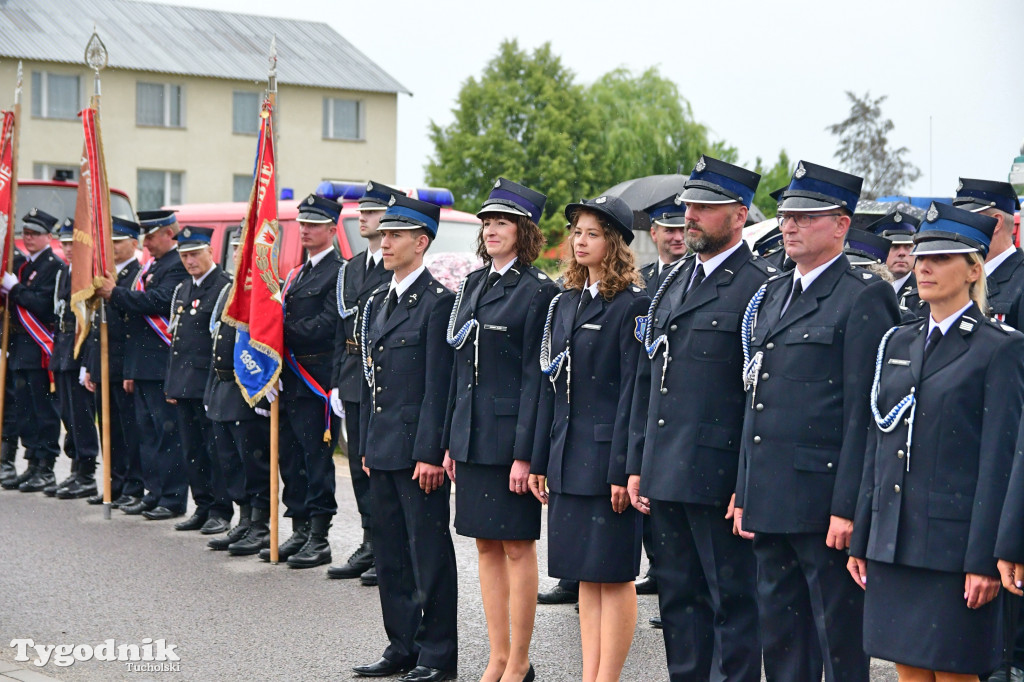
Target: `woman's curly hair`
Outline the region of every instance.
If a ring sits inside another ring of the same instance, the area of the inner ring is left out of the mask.
[[[599,293],[606,300],[610,300],[618,293],[624,290],[630,285],[645,286],[643,279],[636,266],[635,258],[633,253],[618,230],[610,224],[603,214],[585,209],[579,209],[573,214],[569,229],[568,239],[570,252],[569,259],[563,272],[563,280],[566,288],[583,289],[588,279],[588,268],[577,263],[574,256],[573,232],[581,215],[586,214],[593,216],[601,226],[603,230],[607,248],[602,264],[603,274],[598,286]]]
[[[527,216],[503,213],[491,214],[492,215],[500,215],[515,223],[517,228],[516,237],[516,256],[519,262],[525,265],[530,265],[538,258],[545,245],[545,239],[539,227]],[[481,220],[481,226],[478,232],[476,243],[476,252],[485,265],[489,264],[492,260],[485,247],[483,236],[483,225]]]

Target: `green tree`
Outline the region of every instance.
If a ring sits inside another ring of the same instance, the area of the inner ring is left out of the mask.
[[[891,120],[883,117],[881,106],[887,97],[871,98],[869,92],[860,97],[848,90],[846,94],[851,104],[849,115],[839,123],[828,126],[826,130],[838,137],[838,147],[834,155],[840,162],[845,170],[864,178],[861,198],[873,199],[886,194],[903,194],[906,186],[920,178],[921,171],[905,157],[910,153],[907,147],[892,148],[887,135],[896,127]]]
[[[763,213],[767,219],[775,216],[777,212],[777,202],[769,194],[774,191],[787,185],[791,179],[794,167],[784,149],[779,152],[779,158],[771,168],[765,168],[761,158],[757,157],[754,170],[761,175],[761,178],[753,202]]]
[[[453,110],[454,120],[448,127],[431,121],[429,134],[434,145],[434,154],[425,168],[428,183],[451,188],[458,209],[475,212],[489,193],[496,178],[502,176],[545,193],[548,199],[541,225],[550,246],[559,243],[565,235],[562,207],[594,191],[593,141],[597,138],[597,120],[587,103],[584,89],[546,43],[529,54],[513,40],[502,42],[497,55],[488,63],[479,79],[471,77],[463,84]]]
[[[651,67],[636,77],[626,68],[616,69],[604,75],[588,89],[588,99],[594,107],[599,123],[599,132],[594,149],[598,187],[606,188],[629,179],[658,174],[689,173],[701,154],[706,154],[729,161],[736,157],[735,150],[721,143],[709,143],[707,127],[694,121],[691,107],[674,82],[661,76],[657,68]]]

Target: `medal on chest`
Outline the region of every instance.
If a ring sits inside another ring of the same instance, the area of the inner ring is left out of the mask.
[[[196,299],[191,302],[191,309],[189,312],[190,315],[196,315],[200,303],[200,299]]]

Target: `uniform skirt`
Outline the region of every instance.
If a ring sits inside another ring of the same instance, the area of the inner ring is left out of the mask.
[[[598,583],[632,582],[639,573],[642,541],[642,516],[631,506],[620,514],[613,511],[609,495],[589,496],[550,493],[548,505],[548,568],[550,577]]]
[[[1001,596],[979,609],[969,609],[964,598],[964,574],[869,561],[867,570],[868,580],[864,603],[864,650],[870,656],[924,669],[945,672],[982,675],[993,671],[1001,661],[1002,639]]]
[[[509,490],[510,466],[476,464],[468,462],[456,462],[456,503],[455,528],[458,535],[483,539],[500,540],[536,540],[540,538],[541,518],[541,503],[529,492],[521,496]]]

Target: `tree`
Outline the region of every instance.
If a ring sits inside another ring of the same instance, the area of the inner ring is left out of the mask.
[[[591,193],[594,186],[593,142],[597,137],[597,120],[587,103],[584,88],[574,82],[574,74],[563,66],[547,42],[529,54],[512,40],[502,42],[497,55],[488,63],[479,79],[471,77],[461,87],[454,110],[455,122],[443,127],[432,121],[429,134],[436,150],[426,166],[426,178],[430,184],[448,187],[454,193],[456,208],[475,212],[488,195],[496,178],[502,176],[545,193],[548,198],[541,225],[549,244],[559,243],[565,235],[562,207]]]
[[[881,107],[887,96],[871,99],[869,91],[862,98],[847,90],[846,94],[851,104],[850,113],[844,121],[825,128],[832,134],[838,137],[838,147],[834,155],[840,162],[844,169],[864,178],[861,198],[872,199],[885,194],[903,194],[906,186],[920,178],[921,171],[905,157],[910,153],[906,147],[892,149],[887,136],[895,127],[891,119],[883,118]]]
[[[588,89],[588,100],[595,109],[599,124],[599,132],[594,148],[598,188],[607,188],[629,179],[657,174],[689,173],[702,152],[720,158],[735,154],[735,150],[720,144],[716,146],[709,143],[707,127],[694,121],[690,105],[681,95],[675,83],[661,76],[656,68],[650,68],[635,78],[627,68],[619,68],[604,75]]]
[[[779,157],[774,166],[765,169],[761,158],[757,157],[754,170],[762,176],[752,202],[762,211],[766,218],[774,217],[777,212],[777,201],[770,196],[771,192],[788,185],[793,173],[794,167],[784,149],[779,152]]]

